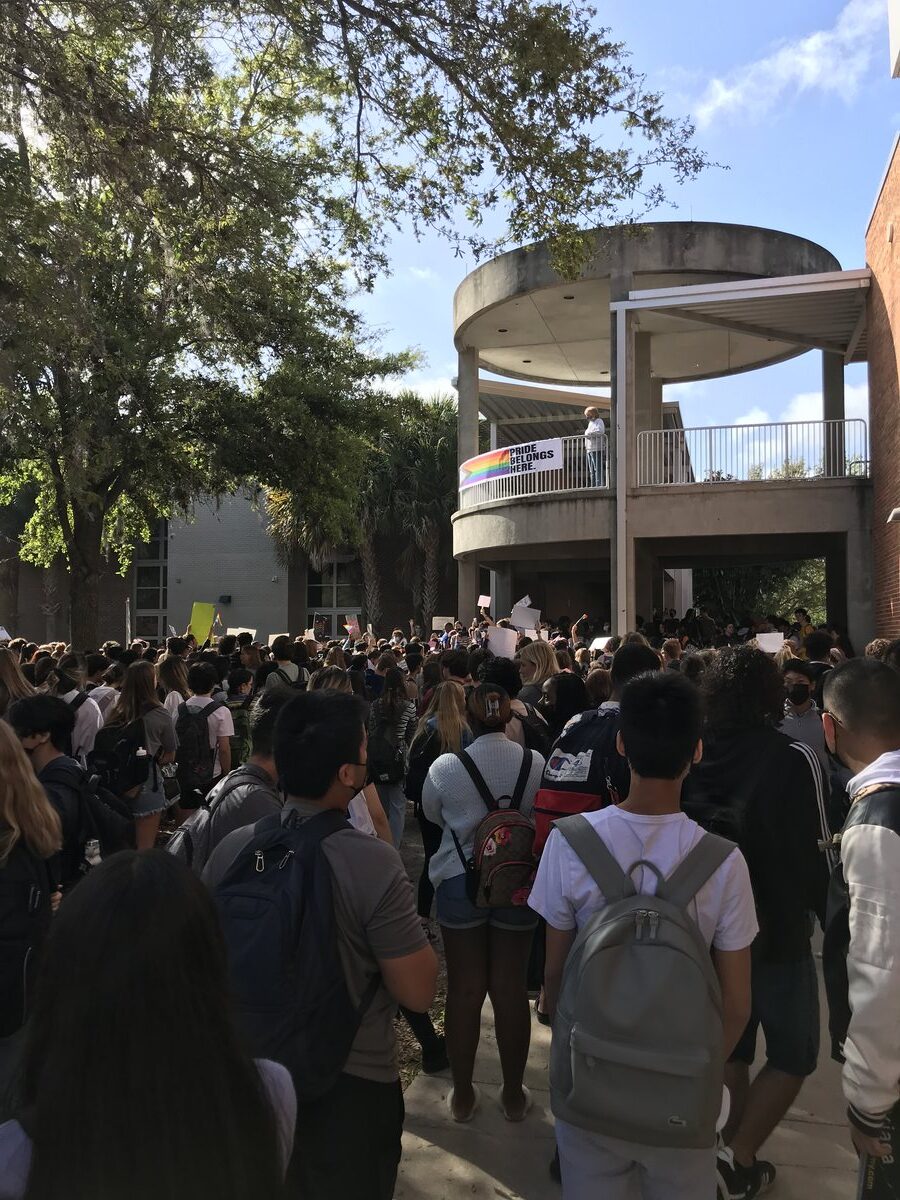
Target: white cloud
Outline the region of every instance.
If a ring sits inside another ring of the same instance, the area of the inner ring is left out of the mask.
[[[779,421],[820,421],[823,416],[821,390],[796,394],[778,418]],[[859,419],[868,420],[868,383],[862,383],[845,386],[845,419]]]
[[[438,395],[455,397],[456,393],[449,376],[423,377],[414,375],[388,379],[382,382],[383,389],[390,394],[396,395],[403,391],[413,391],[426,398],[431,398]]]
[[[738,417],[734,423],[737,425],[749,425],[770,423],[772,420],[770,414],[759,406],[754,406],[750,411],[743,415]]]
[[[440,283],[440,278],[438,274],[430,268],[427,267],[423,268],[410,266],[407,270],[408,276],[417,282]]]
[[[886,53],[886,17],[884,0],[848,0],[833,26],[778,45],[769,55],[738,68],[724,78],[713,78],[694,106],[694,115],[698,126],[705,127],[722,118],[740,117],[758,120],[794,95],[813,90],[834,94],[846,101],[851,100],[870,71],[877,55]]]

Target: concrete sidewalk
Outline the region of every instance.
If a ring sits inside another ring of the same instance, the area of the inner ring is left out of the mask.
[[[403,1156],[395,1200],[479,1200],[560,1200],[561,1190],[550,1178],[547,1170],[555,1148],[547,1085],[550,1032],[533,1021],[532,1042],[526,1081],[535,1105],[523,1124],[511,1125],[503,1119],[496,1098],[501,1076],[490,1008],[486,1003],[475,1079],[482,1092],[482,1104],[471,1125],[454,1125],[447,1112],[446,1099],[451,1086],[449,1075],[434,1077],[419,1075],[405,1092],[406,1116]],[[856,1194],[856,1161],[844,1120],[839,1068],[827,1055],[829,1043],[824,1025],[819,1070],[805,1085],[796,1105],[768,1143],[763,1154],[778,1167],[778,1179],[770,1194],[777,1200],[851,1200]]]

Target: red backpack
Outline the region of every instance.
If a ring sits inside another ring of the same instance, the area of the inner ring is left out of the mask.
[[[466,860],[459,841],[451,828],[451,834],[466,874],[466,888],[469,899],[476,907],[487,908],[517,906],[526,904],[536,867],[534,848],[535,834],[534,822],[519,811],[530,774],[533,758],[531,750],[524,749],[522,762],[512,795],[495,799],[481,773],[470,756],[464,752],[454,756],[462,763],[489,811],[475,830],[473,856]],[[509,799],[509,807],[501,807],[500,801]]]

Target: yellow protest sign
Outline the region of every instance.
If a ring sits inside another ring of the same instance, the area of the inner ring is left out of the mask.
[[[208,639],[211,630],[216,610],[215,604],[195,602],[192,607],[190,626],[190,631],[201,645]]]

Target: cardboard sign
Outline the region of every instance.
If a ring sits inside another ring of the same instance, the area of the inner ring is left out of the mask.
[[[518,637],[517,630],[497,627],[492,627],[488,630],[487,641],[487,648],[497,657],[513,659],[515,654]]]
[[[756,641],[759,649],[768,654],[777,654],[783,647],[785,639],[783,633],[761,633],[757,635]]]
[[[521,604],[517,604],[513,609],[511,614],[510,621],[513,626],[519,629],[536,628],[541,616],[541,610],[525,606]]]
[[[190,623],[190,631],[200,644],[208,639],[216,613],[216,606],[211,603],[195,602],[192,607]]]
[[[226,629],[226,635],[236,636],[242,633],[248,633],[251,635],[251,639],[255,639],[257,630],[241,627],[230,627]]]
[[[354,615],[346,617],[344,627],[350,637],[355,640],[359,639],[361,635],[358,617]]]
[[[611,641],[612,637],[606,636],[608,637],[600,637],[594,638],[590,646],[590,650],[595,650],[604,651]]]
[[[524,635],[534,641],[540,640],[538,631],[535,629],[529,629],[527,628],[523,630]]]
[[[447,616],[434,616],[432,622],[432,631],[442,633],[444,632],[444,627],[448,622],[452,625],[455,624],[455,619]]]
[[[485,608],[489,609],[491,605],[491,595],[481,595],[479,598],[477,607],[480,609]]]
[[[169,623],[168,628],[170,635],[174,637],[178,636],[175,627]]]
[[[270,634],[267,645],[271,647],[276,639],[280,637],[289,637],[288,632],[283,634]]]

